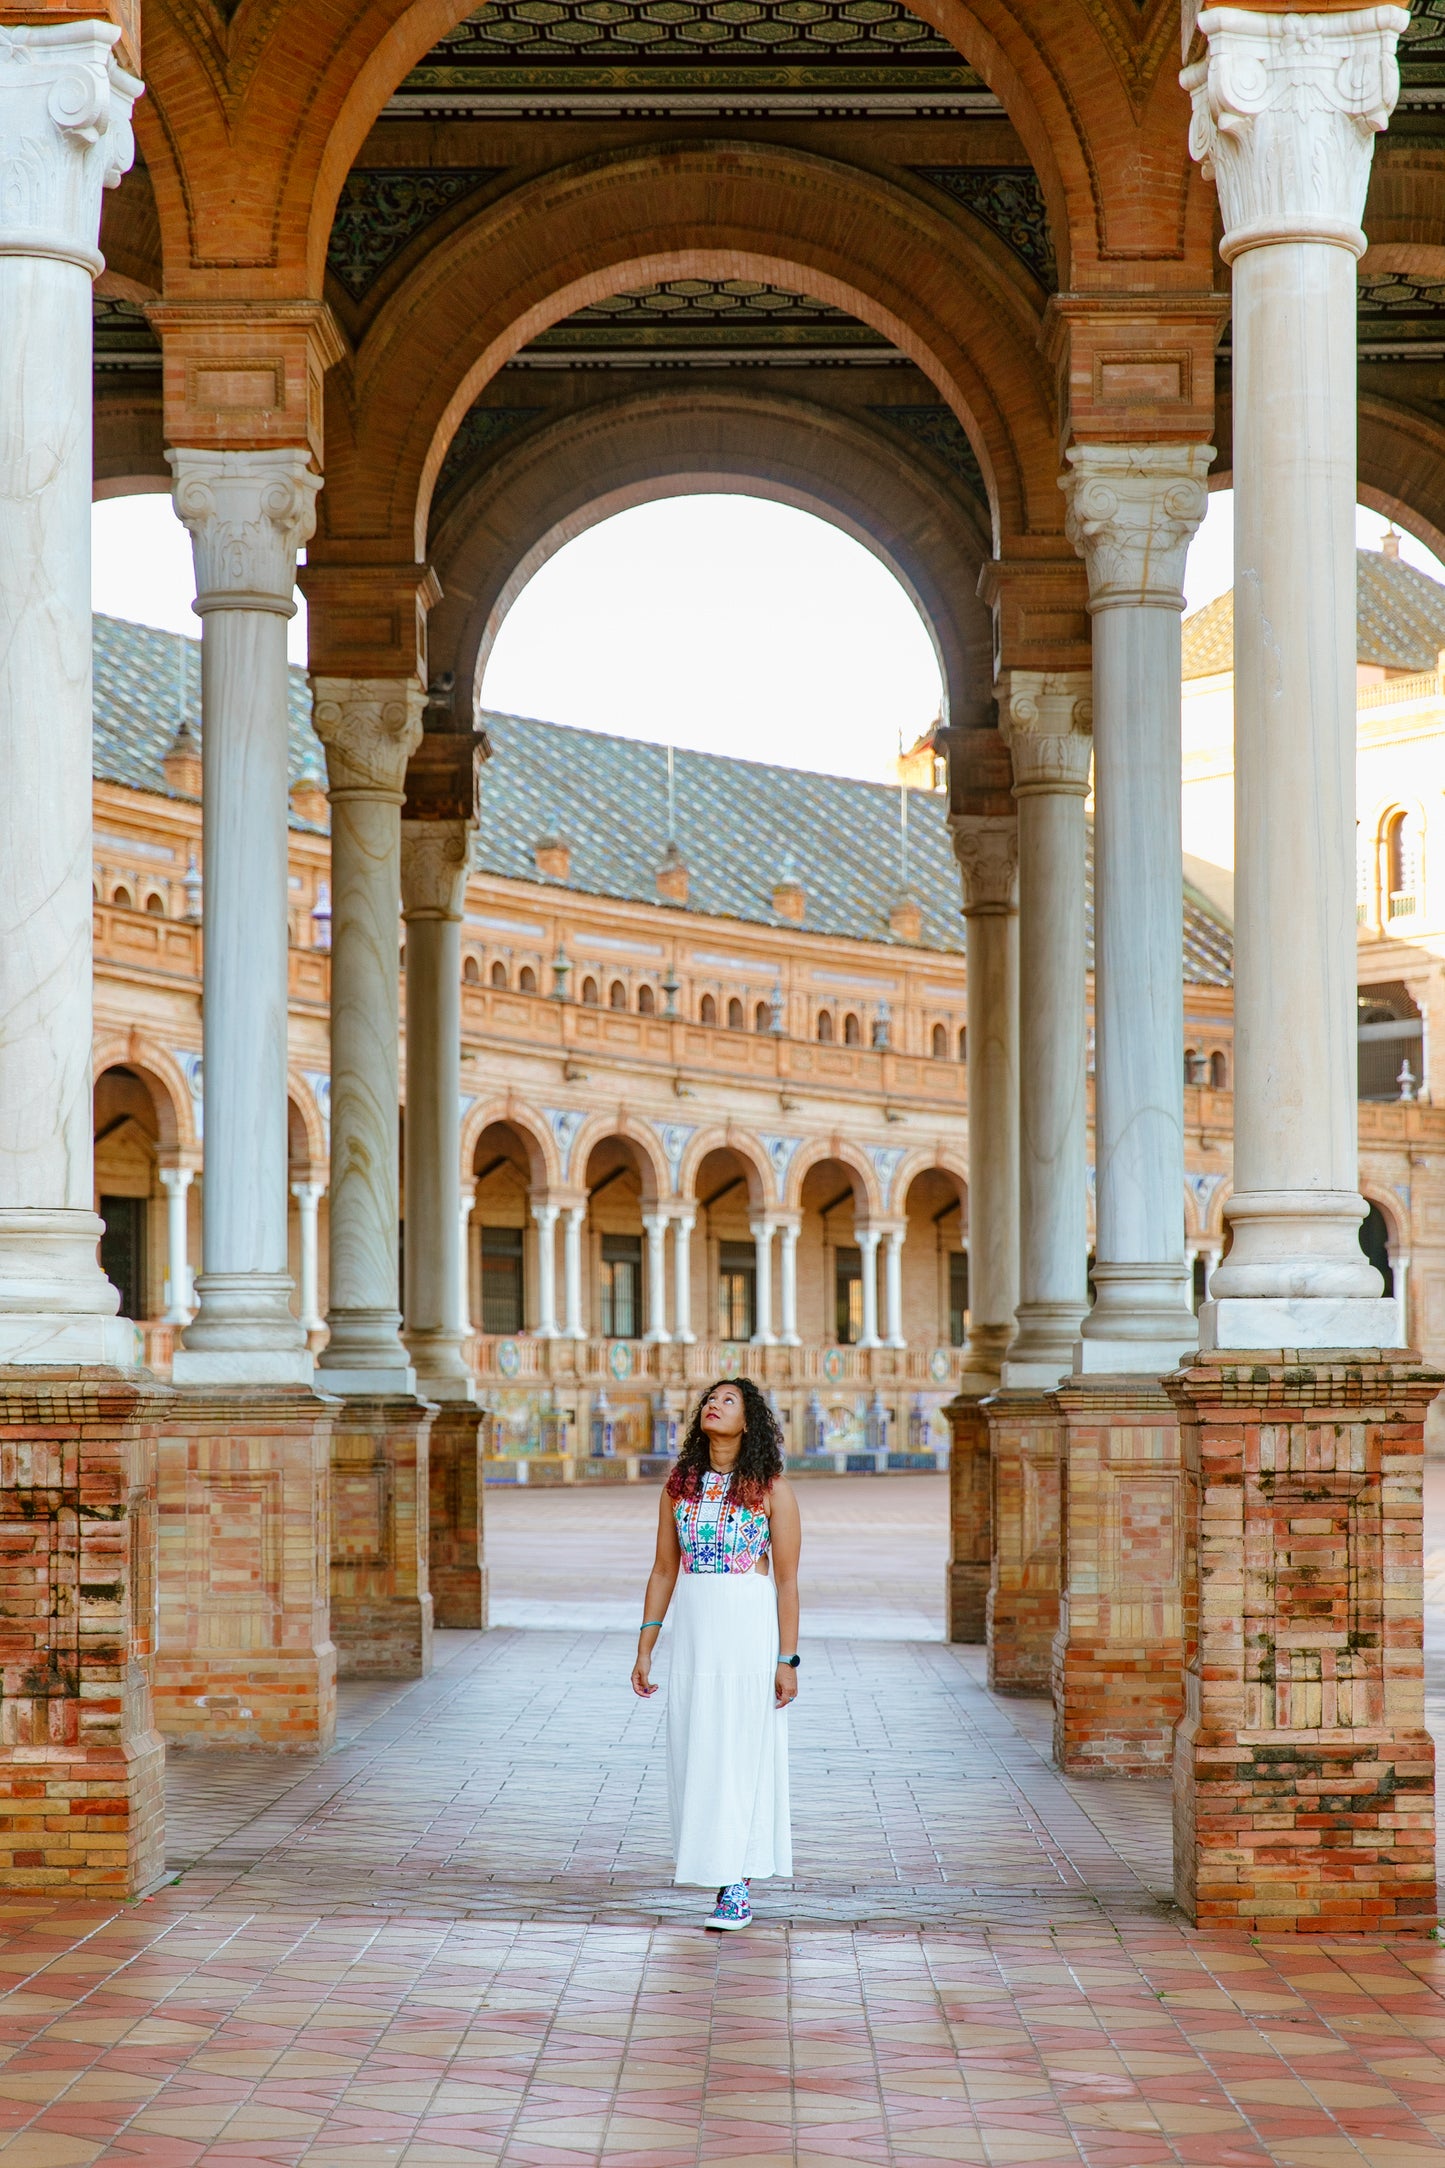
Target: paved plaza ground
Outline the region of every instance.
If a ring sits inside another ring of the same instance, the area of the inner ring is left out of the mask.
[[[548,2168],[955,2162],[1392,2168],[1445,2161],[1445,1948],[1430,1941],[1320,1944],[1192,1934],[1170,1908],[1168,1800],[1164,1786],[1064,1782],[1047,1762],[1047,1707],[988,1695],[979,1652],[949,1648],[940,1636],[946,1486],[941,1478],[853,1478],[806,1485],[802,1696],[792,1716],[797,1877],[756,1891],[757,1925],[743,1937],[704,1935],[702,1893],[671,1888],[660,1774],[661,1703],[638,1704],[626,1686],[657,1493],[493,1492],[486,1498],[496,1631],[439,1635],[437,1670],[410,1687],[344,1687],[341,1739],[325,1760],[255,1759],[204,1750],[171,1756],[171,1886],[130,1908],[0,1899],[0,2168],[88,2168],[89,2163]],[[1427,1540],[1427,1575],[1445,1685],[1445,1510]]]

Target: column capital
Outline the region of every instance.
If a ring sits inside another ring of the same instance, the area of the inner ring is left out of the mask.
[[[401,880],[404,918],[458,920],[462,917],[472,824],[461,820],[410,820],[402,819]]]
[[[1070,471],[1058,479],[1067,501],[1066,531],[1088,570],[1091,614],[1114,607],[1159,607],[1183,612],[1183,581],[1187,548],[1207,506],[1207,472],[1215,454],[1213,446],[1198,444],[1088,444],[1074,445],[1066,454]]]
[[[999,684],[1000,726],[1009,743],[1013,761],[1016,797],[1039,791],[1058,791],[1082,796],[1087,793],[1092,745],[1092,674],[1081,670],[1046,672],[1015,670],[1005,673]]]
[[[156,1171],[159,1182],[168,1192],[184,1192],[191,1184],[194,1178],[195,1169],[184,1165],[158,1166]]]
[[[545,1228],[555,1226],[558,1217],[563,1208],[560,1204],[552,1202],[533,1202],[530,1207],[531,1216],[539,1227]]]
[[[1018,824],[1016,816],[963,815],[955,816],[949,823],[955,858],[960,871],[963,893],[963,914],[966,919],[975,916],[1007,916],[1017,911]]]
[[[222,609],[265,611],[292,617],[297,553],[313,532],[321,477],[309,470],[307,452],[296,447],[241,451],[214,451],[175,447],[166,453],[174,475],[174,509],[194,540],[198,593],[194,607],[199,615]]]
[[[381,798],[400,806],[403,801],[407,763],[422,737],[425,692],[418,680],[406,678],[365,678],[313,676],[313,727],[326,749],[329,795],[333,802],[352,797]]]
[[[1409,19],[1403,7],[1382,6],[1332,14],[1265,13],[1236,7],[1206,8],[1197,19],[1208,46],[1208,57],[1182,70],[1180,80],[1193,102],[1189,149],[1218,188],[1224,224],[1221,254],[1226,263],[1249,248],[1296,241],[1337,245],[1359,257],[1367,244],[1361,227],[1375,135],[1385,129],[1400,91],[1396,44]]]
[[[0,254],[51,258],[75,264],[94,278],[105,266],[97,245],[102,189],[116,186],[135,158],[131,111],[144,86],[120,66],[112,53],[122,31],[113,23],[86,19],[0,29],[0,96],[6,148],[5,185],[0,191]]]

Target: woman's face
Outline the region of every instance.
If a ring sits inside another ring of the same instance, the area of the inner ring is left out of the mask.
[[[745,1415],[742,1395],[738,1387],[729,1382],[715,1386],[704,1402],[701,1413],[701,1424],[704,1434],[711,1439],[724,1440],[742,1436],[745,1426]]]

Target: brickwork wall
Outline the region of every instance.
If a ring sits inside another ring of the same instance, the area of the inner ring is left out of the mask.
[[[945,1588],[947,1632],[950,1642],[980,1644],[987,1640],[988,1596],[992,1562],[992,1475],[988,1418],[978,1397],[959,1396],[944,1406],[951,1437],[949,1485],[950,1519],[950,1548]]]
[[[433,1651],[433,1608],[428,1579],[429,1434],[435,1410],[419,1399],[346,1400],[336,1411],[331,1438],[331,1619],[341,1677],[416,1677],[430,1671]]]
[[[470,1402],[449,1402],[439,1405],[428,1439],[429,1489],[429,1581],[437,1627],[483,1630],[488,1624],[488,1585],[484,1538],[484,1486],[481,1479],[481,1410]]]
[[[112,1899],[132,1895],[157,1878],[163,1866],[163,1744],[154,1726],[151,1673],[154,1655],[156,1424],[167,1396],[114,1372],[68,1369],[46,1371],[0,1367],[0,1873],[0,1888],[68,1888]]]
[[[1062,1445],[1062,1421],[1052,1397],[1023,1391],[1005,1391],[982,1402],[988,1418],[993,1478],[994,1559],[988,1602],[989,1685],[1002,1692],[1042,1694],[1049,1692],[1053,1638],[1058,1624],[1059,1550],[1059,1462]]]
[[[1140,1377],[1068,1382],[1055,1396],[1067,1431],[1061,1467],[1059,1624],[1053,1648],[1054,1748],[1058,1765],[1073,1775],[1163,1775],[1171,1766],[1175,1725],[1183,1711],[1182,1539],[1178,1423],[1174,1407],[1158,1383]]]
[[[334,1734],[336,1657],[329,1617],[329,1452],[332,1403],[305,1391],[240,1388],[178,1390],[168,1402],[159,1438],[159,1646],[156,1670],[157,1724],[173,1743],[220,1744],[311,1751],[329,1745]]]
[[[1321,1933],[1423,1930],[1436,1921],[1433,1745],[1424,1725],[1422,1626],[1422,1433],[1425,1408],[1442,1381],[1407,1354],[1351,1355],[1207,1355],[1165,1383],[1180,1412],[1186,1519],[1185,1612],[1187,1712],[1177,1731],[1175,1760],[1176,1892],[1180,1905],[1198,1925]]]

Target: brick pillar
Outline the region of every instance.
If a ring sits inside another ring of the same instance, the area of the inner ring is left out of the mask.
[[[0,1736],[0,1886],[130,1897],[157,1878],[164,1864],[163,1744],[154,1726],[151,1692],[154,1649],[156,1421],[167,1396],[120,1373],[98,1369],[0,1368],[0,1580],[2,1729]]]
[[[1054,1396],[1064,1421],[1067,1447],[1061,1459],[1059,1623],[1053,1649],[1054,1753],[1061,1769],[1076,1775],[1163,1775],[1171,1768],[1175,1725],[1183,1712],[1182,1533],[1178,1419],[1173,1405],[1155,1379],[1131,1376],[1075,1378],[1061,1385]]]
[[[1408,1353],[1209,1354],[1165,1382],[1180,1416],[1186,1519],[1185,1616],[1187,1714],[1177,1729],[1175,1762],[1176,1896],[1195,1924],[1264,1931],[1401,1933],[1435,1922],[1433,1744],[1424,1726],[1422,1634],[1422,1485],[1424,1412],[1442,1382]]]
[[[951,1437],[949,1484],[950,1518],[950,1546],[945,1590],[948,1640],[955,1643],[982,1644],[987,1640],[987,1605],[992,1555],[992,1475],[988,1419],[979,1397],[960,1394],[942,1410],[950,1425]]]
[[[430,1404],[405,1397],[373,1400],[351,1395],[336,1411],[331,1440],[331,1615],[341,1677],[417,1677],[429,1672],[433,1658],[433,1608],[428,1579],[429,1433],[435,1410]]]
[[[455,1401],[439,1405],[428,1440],[430,1515],[429,1578],[437,1627],[483,1629],[488,1625],[488,1582],[484,1544],[484,1489],[480,1462],[482,1412],[473,1402]]]
[[[1052,1644],[1058,1621],[1059,1553],[1059,1464],[1064,1429],[1052,1395],[1010,1389],[990,1396],[981,1404],[987,1416],[993,1472],[994,1556],[988,1603],[989,1684],[997,1691],[1041,1695],[1049,1693]]]
[[[268,1747],[310,1752],[328,1747],[334,1734],[336,1659],[329,1614],[329,1448],[333,1403],[301,1389],[240,1387],[176,1391],[164,1407],[159,1446],[159,1642],[156,1666],[157,1722],[164,1736],[177,1743]]]

